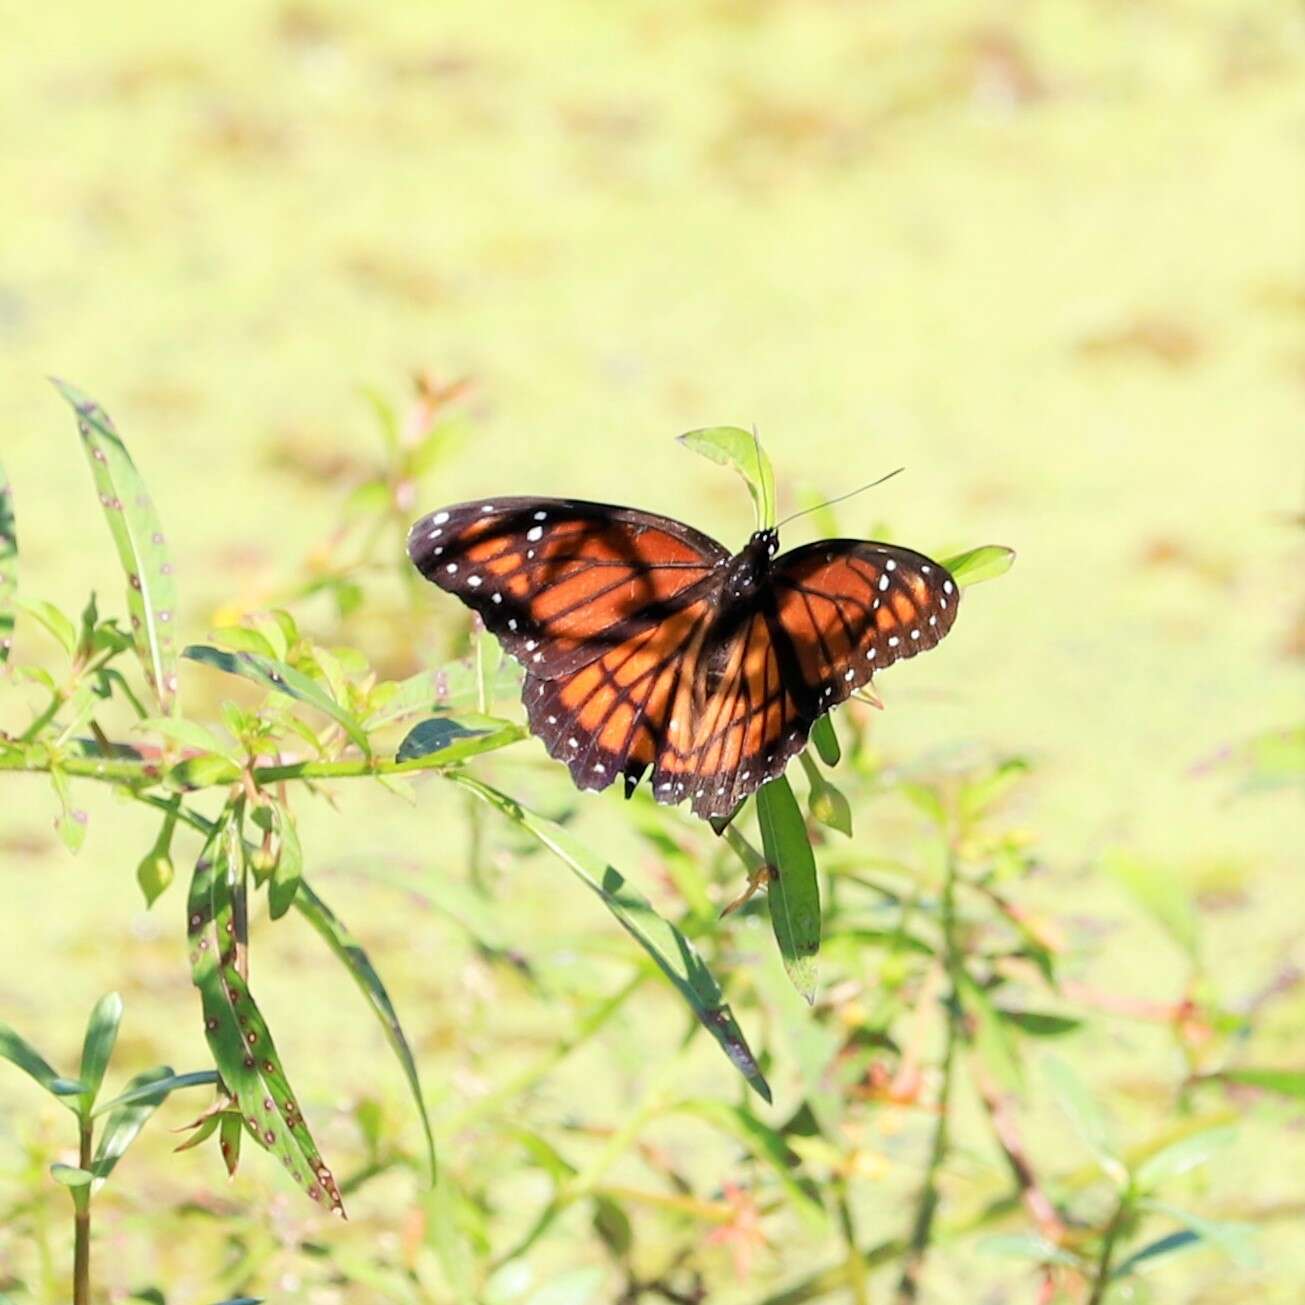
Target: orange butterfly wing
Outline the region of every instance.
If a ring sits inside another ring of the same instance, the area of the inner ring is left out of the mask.
[[[876,670],[936,645],[953,625],[960,591],[943,566],[912,550],[852,540],[827,540],[786,553],[775,561],[756,611],[708,659],[713,665],[712,685],[693,714],[688,736],[673,729],[653,783],[658,800],[674,802],[688,796],[697,815],[724,819],[763,782],[782,773],[788,762],[805,745],[813,722],[871,680]]]

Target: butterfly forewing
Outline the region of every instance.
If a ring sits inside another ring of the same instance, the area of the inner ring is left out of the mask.
[[[507,498],[458,504],[431,514],[416,523],[409,535],[409,556],[426,577],[470,606],[533,675],[549,679],[574,673],[627,639],[671,617],[729,556],[724,547],[679,522],[652,514],[576,500]]]

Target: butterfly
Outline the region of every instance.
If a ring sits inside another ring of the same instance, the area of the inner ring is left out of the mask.
[[[814,721],[869,682],[878,669],[937,645],[954,623],[960,590],[947,569],[919,552],[882,543],[830,538],[780,554],[777,529],[758,530],[737,555],[687,524],[645,511],[571,499],[513,497],[462,503],[432,512],[415,523],[408,538],[408,556],[425,577],[469,606],[525,669],[523,698],[530,729],[568,769],[580,789],[604,789],[622,776],[627,799],[650,769],[652,796],[668,806],[689,799],[693,812],[722,827],[750,794],[778,774],[805,744]]]

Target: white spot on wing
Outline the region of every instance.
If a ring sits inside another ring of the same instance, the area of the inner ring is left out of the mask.
[[[446,567],[447,574],[455,574],[457,571],[457,567],[455,563],[449,563]]]
[[[896,636],[893,636],[888,639],[888,647],[897,647],[901,640]]]
[[[878,587],[881,592],[888,590],[890,583],[890,577],[885,573],[879,580]]]
[[[951,580],[945,581],[943,586],[944,592],[950,595],[955,588]]]
[[[483,582],[481,577],[478,575],[470,575],[467,582],[472,588],[477,588],[481,586]]]
[[[546,520],[547,514],[545,511],[540,510],[535,512],[533,515],[533,519],[537,521],[542,521]]]
[[[530,542],[535,542],[541,539],[543,531],[541,526],[535,526],[528,531],[526,537]]]
[[[442,525],[449,520],[449,513],[446,511],[440,511],[431,518],[432,522],[436,525]]]
[[[888,559],[885,564],[886,570],[890,572],[895,570],[897,565],[896,561],[893,559]]]
[[[855,673],[853,669],[850,668],[846,671],[844,679],[848,681],[852,681],[855,677]]]

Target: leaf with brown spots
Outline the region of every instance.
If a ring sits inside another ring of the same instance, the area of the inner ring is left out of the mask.
[[[99,497],[128,583],[127,601],[134,643],[148,681],[165,713],[174,712],[177,683],[177,651],[172,629],[178,607],[172,560],[157,512],[140,475],[106,411],[71,385],[56,379],[52,382],[77,413],[79,430]]]
[[[208,839],[194,870],[188,904],[188,936],[193,983],[200,989],[205,1035],[221,1077],[236,1100],[244,1126],[262,1148],[275,1155],[310,1198],[344,1215],[338,1186],[322,1159],[294,1097],[267,1025],[238,966],[232,877],[240,859],[240,836],[237,821],[229,807]]]

